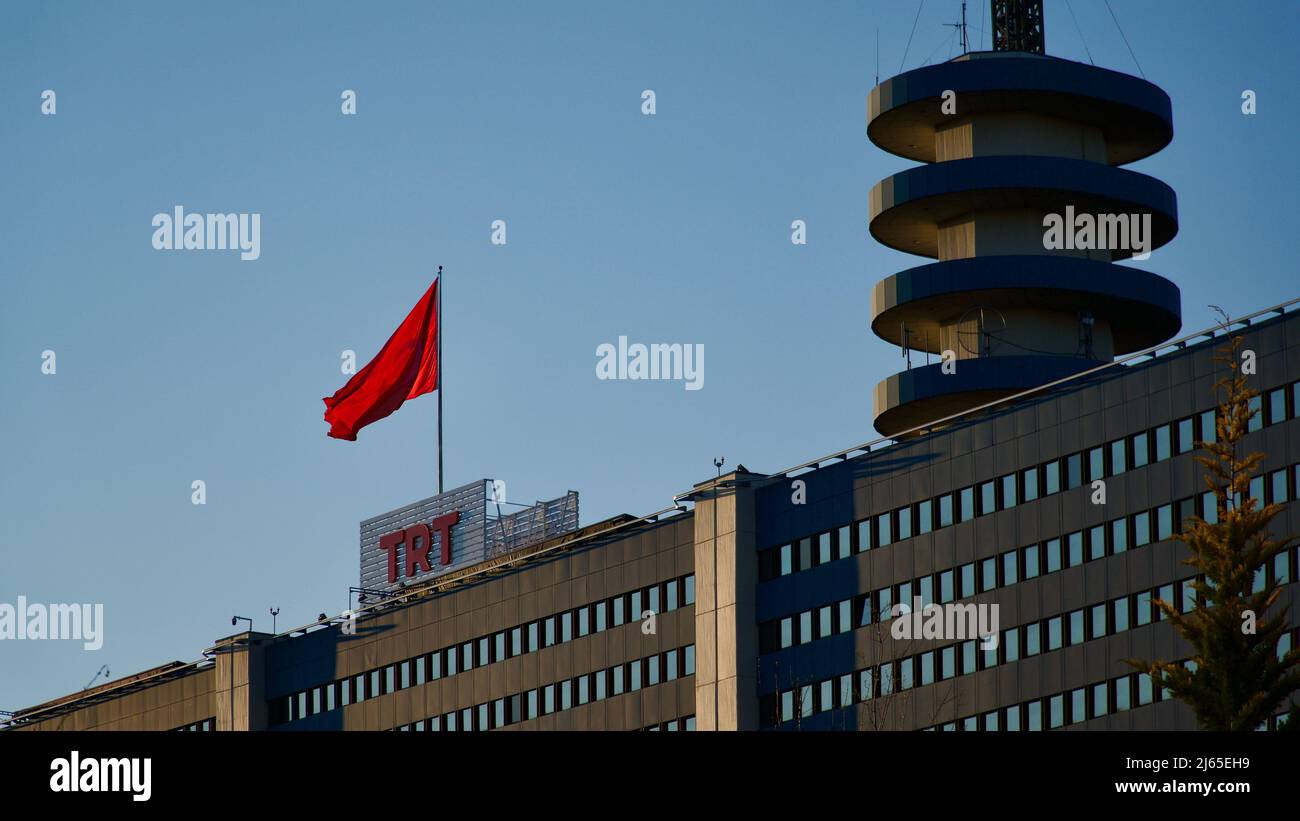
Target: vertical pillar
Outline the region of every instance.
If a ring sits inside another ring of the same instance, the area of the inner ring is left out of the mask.
[[[265,696],[265,672],[263,639],[270,636],[264,633],[244,632],[219,640],[210,650],[215,656],[215,690],[216,730],[221,731],[265,730],[267,726],[267,712]]]
[[[734,472],[698,485],[694,513],[694,536],[696,579],[696,730],[750,730],[758,728],[757,669],[757,626],[755,618],[757,567],[755,507],[753,490],[748,486],[749,473]]]

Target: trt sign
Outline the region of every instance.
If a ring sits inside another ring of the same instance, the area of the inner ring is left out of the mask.
[[[460,512],[455,510],[432,519],[428,524],[417,523],[381,536],[378,548],[387,552],[387,579],[390,584],[397,582],[399,565],[404,566],[406,577],[414,577],[421,572],[427,572],[433,569],[428,555],[433,545],[433,535],[437,534],[440,551],[439,564],[445,566],[451,564],[451,528],[460,521]],[[399,560],[399,554],[405,544],[404,562]]]

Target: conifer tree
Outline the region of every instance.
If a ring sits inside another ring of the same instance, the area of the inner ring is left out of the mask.
[[[1241,446],[1252,415],[1251,401],[1259,394],[1250,388],[1240,366],[1241,339],[1237,336],[1214,357],[1231,371],[1216,383],[1216,395],[1223,397],[1217,411],[1214,439],[1199,443],[1197,461],[1206,468],[1205,481],[1215,497],[1217,515],[1212,522],[1193,515],[1176,538],[1187,546],[1191,556],[1183,562],[1196,571],[1196,606],[1185,614],[1175,603],[1157,599],[1154,603],[1192,648],[1191,665],[1166,661],[1126,660],[1191,707],[1202,729],[1252,731],[1277,712],[1300,686],[1300,648],[1293,647],[1279,657],[1279,641],[1288,628],[1286,607],[1271,612],[1283,591],[1269,570],[1278,554],[1285,550],[1289,541],[1273,539],[1267,528],[1282,506],[1249,497],[1249,483],[1265,457],[1262,453],[1243,454]]]

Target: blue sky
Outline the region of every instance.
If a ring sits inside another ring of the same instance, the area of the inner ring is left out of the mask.
[[[6,4],[0,17],[0,332],[0,601],[104,602],[105,646],[87,653],[78,642],[0,642],[0,709],[16,709],[81,688],[103,663],[117,677],[173,659],[193,660],[241,614],[269,630],[274,605],[282,628],[342,610],[357,576],[358,521],[433,493],[435,397],[418,398],[350,443],[327,439],[321,399],[343,385],[339,353],[350,348],[366,362],[445,265],[446,457],[449,487],[487,476],[506,480],[514,502],[581,492],[582,521],[656,510],[711,472],[714,455],[766,472],[871,439],[871,386],[901,366],[900,352],[869,333],[870,286],[918,260],[876,245],[866,230],[867,192],[879,178],[911,166],[865,140],[865,102],[879,61],[882,78],[897,73],[918,6],[912,2],[745,2],[710,3]],[[1299,4],[1260,2],[1229,14],[1211,2],[1112,2],[1144,72],[1173,98],[1176,138],[1167,150],[1132,167],[1167,181],[1179,194],[1180,236],[1144,264],[1182,287],[1185,331],[1212,325],[1211,302],[1238,315],[1297,296],[1294,262]],[[180,204],[195,211],[261,213],[261,257],[153,250],[151,218]],[[705,345],[705,387],[595,379],[596,347],[618,339]],[[1138,73],[1103,3],[1073,0],[1081,36],[1063,3],[1047,2],[1048,53],[1098,65]],[[960,3],[928,0],[917,22],[905,68],[947,58]],[[972,44],[988,43],[986,3],[971,3]],[[807,221],[808,245],[790,244],[791,220]],[[340,114],[341,90],[357,91],[357,116]],[[57,115],[40,115],[41,90],[57,91]],[[1258,114],[1240,114],[1240,93],[1257,91]],[[507,221],[507,245],[489,243],[494,219]],[[657,114],[641,115],[641,90],[657,92]],[[193,480],[207,483],[207,505],[190,504]],[[40,373],[44,349],[57,352],[57,375]]]

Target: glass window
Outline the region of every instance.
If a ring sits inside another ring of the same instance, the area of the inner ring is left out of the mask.
[[[837,539],[837,557],[841,559],[849,557],[852,553],[852,529],[847,525],[838,528]]]
[[[1130,709],[1131,688],[1129,676],[1125,676],[1115,680],[1115,708],[1117,712],[1125,711]]]
[[[792,646],[793,642],[793,617],[785,617],[780,620],[780,647],[783,649]]]
[[[980,485],[980,515],[986,515],[996,510],[996,484],[991,480]]]
[[[871,518],[857,522],[857,537],[858,541],[857,548],[858,552],[864,552],[870,550],[871,546]]]
[[[860,611],[861,615],[859,625],[861,627],[869,625],[873,622],[873,612],[872,599],[870,594],[866,594],[861,597],[861,607]]]
[[[854,678],[852,674],[846,674],[839,677],[839,702],[838,706],[843,707],[851,706],[854,702],[853,688]]]
[[[793,704],[793,691],[786,691],[781,693],[781,722],[785,722],[792,721],[794,717]]]
[[[1090,560],[1095,560],[1106,557],[1106,550],[1105,533],[1106,529],[1104,525],[1098,525],[1089,529],[1088,542],[1089,540],[1089,556]]]
[[[412,662],[406,661],[399,664],[400,689],[405,689],[412,686],[411,675]]]
[[[1110,528],[1112,549],[1113,554],[1119,554],[1125,552],[1127,548],[1128,535],[1127,530],[1127,520],[1121,518],[1111,522]]]
[[[798,556],[799,565],[797,570],[806,570],[813,566],[812,553],[811,538],[798,539]],[[638,614],[641,612],[639,608],[639,594],[633,594],[638,597],[634,599],[633,613]]]
[[[892,540],[892,535],[891,522],[892,514],[888,513],[884,513],[877,516],[877,538],[876,545],[882,547],[891,544]]]
[[[1014,507],[1017,503],[1017,474],[1009,474],[1001,478],[1002,488],[1002,509]]]
[[[1054,460],[1044,465],[1044,495],[1051,495],[1060,492],[1060,465],[1059,460]]]
[[[1173,514],[1172,505],[1166,504],[1156,508],[1157,540],[1162,540],[1169,539],[1173,534]]]
[[[933,577],[928,575],[919,579],[918,584],[919,589],[918,592],[922,607],[934,603],[933,590]]]
[[[1068,565],[1071,567],[1077,566],[1083,563],[1083,534],[1080,532],[1075,532],[1067,535],[1067,541],[1068,549],[1067,553],[1068,559]]]
[[[852,599],[846,599],[838,603],[838,632],[843,633],[851,631],[854,627],[852,613]]]
[[[1089,480],[1093,481],[1105,478],[1105,470],[1104,461],[1105,451],[1104,447],[1097,447],[1088,450],[1088,458]]]
[[[884,588],[876,592],[875,597],[877,604],[880,620],[884,620],[892,618],[892,588]]]
[[[659,585],[654,585],[647,589],[647,609],[657,614],[661,612],[660,601],[660,590]]]
[[[1140,547],[1149,544],[1151,539],[1150,522],[1150,517],[1148,512],[1137,513],[1133,518],[1134,528],[1134,547]]]
[[[935,679],[935,660],[933,651],[928,651],[921,654],[920,659],[920,685],[923,686],[934,683]]]
[[[396,682],[396,665],[388,665],[384,671],[384,687],[383,691],[385,694],[397,691]]]
[[[1047,620],[1047,650],[1052,651],[1059,649],[1063,646],[1063,634],[1062,636],[1063,624],[1062,617],[1056,616]]]
[[[913,607],[913,591],[911,582],[904,582],[897,585],[897,602],[901,605],[906,605],[909,609]]]
[[[1018,568],[1019,551],[1012,550],[1007,552],[1002,555],[1003,563],[1003,584],[1008,585],[1016,584],[1019,579]]]
[[[940,652],[940,664],[941,668],[940,673],[942,679],[946,680],[955,676],[956,672],[955,666],[956,662],[955,649],[953,646],[946,646]]]
[[[1039,555],[1039,547],[1037,544],[1028,546],[1024,550],[1024,556],[1025,578],[1029,579],[1035,578],[1040,574]]]
[[[989,712],[984,715],[983,730],[991,732],[999,730],[998,720],[999,716],[998,712]]]
[[[962,489],[959,493],[959,513],[960,521],[964,522],[974,518],[975,514],[974,503],[974,489],[970,487]]]
[[[1199,416],[1199,421],[1200,437],[1203,442],[1208,443],[1216,442],[1217,434],[1215,423],[1216,410],[1212,409],[1202,412]]]
[[[939,527],[947,527],[952,525],[954,520],[953,515],[953,497],[950,493],[939,497],[938,504]]]
[[[607,696],[607,678],[606,671],[601,670],[591,675],[594,680],[594,698],[598,701],[604,700]]]
[[[573,621],[573,613],[570,611],[560,614],[560,629],[562,642],[568,642],[572,640],[574,636]]]
[[[822,638],[827,637],[833,634],[832,615],[832,608],[828,605],[818,609],[818,638]]]
[[[899,671],[898,678],[899,690],[903,691],[911,689],[914,685],[914,657],[908,657],[901,660],[898,664]]]
[[[1209,524],[1218,524],[1218,502],[1217,497],[1213,491],[1206,491],[1201,495],[1202,517]],[[1300,471],[1300,465],[1296,468]]]
[[[1136,599],[1136,625],[1141,626],[1151,623],[1153,614],[1152,595],[1150,591],[1145,591],[1137,594]]]
[[[859,672],[859,688],[858,692],[862,700],[868,700],[872,698],[874,694],[872,669],[868,668]]]
[[[819,712],[825,712],[831,710],[834,706],[834,682],[831,680],[827,680],[820,683]]]
[[[1026,502],[1037,500],[1039,493],[1039,480],[1037,467],[1024,469],[1021,474],[1022,499]]]
[[[1011,663],[1019,660],[1020,656],[1020,633],[1019,628],[1010,628],[1005,631],[1002,643],[1005,649],[1004,652],[1006,662]]]
[[[973,639],[961,643],[962,661],[962,675],[969,674],[977,670],[976,655],[976,643]]]
[[[814,699],[814,693],[812,685],[805,685],[800,688],[800,713],[801,717],[808,717],[812,715],[815,708]]]
[[[1135,435],[1131,438],[1132,446],[1131,450],[1133,467],[1137,468],[1142,467],[1148,464],[1150,456],[1149,451],[1150,447],[1148,433],[1144,432]]]
[[[994,589],[998,586],[997,579],[997,560],[992,558],[981,561],[981,591],[986,591]]]
[[[1281,585],[1288,584],[1293,580],[1290,571],[1291,562],[1290,555],[1290,550],[1284,550],[1276,555],[1274,559],[1274,577],[1277,584]]]
[[[660,683],[660,659],[657,655],[646,658],[646,687],[654,686]]]
[[[482,666],[489,664],[492,660],[490,656],[490,642],[489,637],[483,637],[478,640],[477,665]]]
[[[960,598],[966,598],[975,595],[977,591],[975,581],[975,567],[974,562],[961,566],[961,581],[962,585],[961,589]]]
[[[1177,432],[1177,453],[1183,453],[1192,450],[1194,446],[1195,439],[1193,431],[1194,418],[1189,418],[1178,421]]]
[[[887,662],[879,666],[880,686],[880,696],[890,695],[894,692],[893,683],[894,681],[893,662]]]
[[[695,668],[695,645],[689,645],[685,648],[684,675],[694,675],[696,671]]]
[[[1114,632],[1122,632],[1129,629],[1129,599],[1126,597],[1113,601],[1113,624]]]
[[[527,692],[527,720],[535,719],[538,715],[538,691],[534,689]]]
[[[1045,545],[1046,561],[1046,573],[1052,573],[1061,570],[1062,566],[1061,543],[1059,538],[1055,538],[1047,541]]]
[[[517,656],[523,654],[523,632],[521,627],[516,627],[511,630],[511,656]],[[603,625],[600,629],[604,629]]]
[[[528,632],[528,652],[534,652],[538,650],[540,646],[539,641],[539,622],[533,622],[528,624],[527,628]]]
[[[779,547],[779,575],[784,576],[789,575],[794,572],[792,561],[792,545],[786,544]]]
[[[1085,641],[1084,626],[1084,611],[1081,609],[1069,613],[1070,635],[1070,644],[1073,645],[1079,644]]]
[[[800,614],[800,644],[805,644],[814,641],[812,619],[812,611],[806,611]]]
[[[912,537],[912,509],[909,507],[904,507],[896,511],[897,531],[897,539],[902,540]]]
[[[1150,675],[1145,673],[1140,673],[1138,676],[1138,705],[1145,705],[1151,704],[1154,700],[1153,681]]]
[[[1117,475],[1125,472],[1127,464],[1126,453],[1127,440],[1122,439],[1110,443],[1111,471],[1112,475]]]
[[[1024,629],[1025,635],[1025,656],[1037,656],[1041,651],[1040,625],[1036,622],[1025,625]]]
[[[1064,708],[1065,708],[1064,696],[1059,694],[1049,698],[1049,726],[1053,729],[1063,726],[1065,722]]]
[[[818,564],[825,564],[832,560],[831,532],[825,532],[818,535],[817,539],[818,543]]]
[[[1251,415],[1248,422],[1247,430],[1252,432],[1259,430],[1263,427],[1264,423],[1262,411],[1262,398],[1258,395],[1251,398],[1248,402],[1248,409]]]
[[[556,618],[553,616],[544,619],[544,646],[549,647],[556,644]]]
[[[954,575],[953,570],[949,569],[939,574],[939,603],[948,603],[954,601],[955,597],[954,584]]]
[[[494,661],[500,661],[507,658],[506,651],[506,633],[502,632],[495,635]]]
[[[1155,461],[1158,462],[1170,458],[1172,452],[1171,431],[1171,426],[1167,424],[1156,428],[1154,432],[1155,454]]]
[[[933,509],[931,501],[926,500],[919,503],[917,507],[918,527],[917,529],[919,534],[929,533],[933,528]]]
[[[1029,702],[1026,706],[1026,726],[1029,731],[1042,731],[1042,705],[1041,701],[1036,700]]]
[[[1106,620],[1108,605],[1104,604],[1093,605],[1090,609],[1091,633],[1090,638],[1094,639],[1104,637],[1106,634],[1107,627]]]
[[[1081,485],[1083,481],[1082,474],[1082,453],[1078,453],[1070,455],[1066,459],[1066,489],[1072,489]]]
[[[1280,504],[1288,501],[1288,489],[1287,474],[1286,470],[1279,470],[1270,474],[1270,482],[1271,502],[1275,504]]]
[[[1092,703],[1093,706],[1092,713],[1093,718],[1104,716],[1108,713],[1109,707],[1109,687],[1107,683],[1101,683],[1093,686]]]

